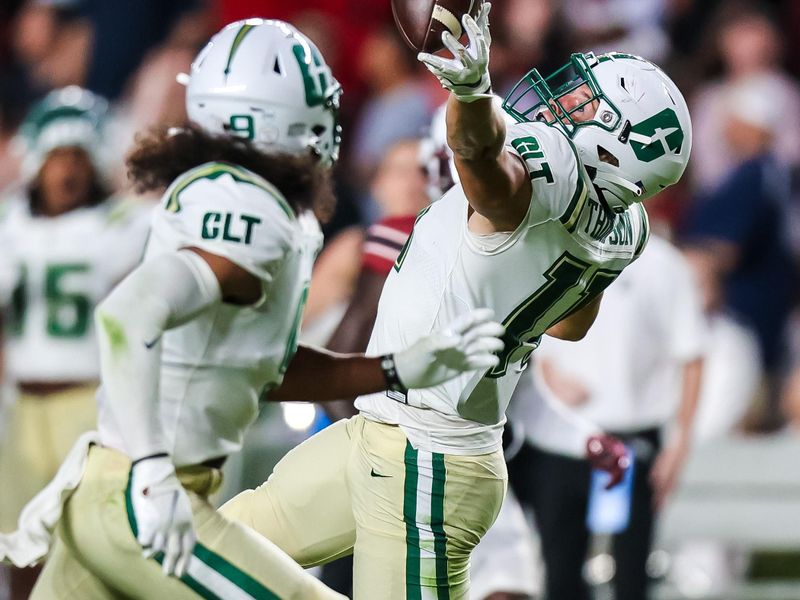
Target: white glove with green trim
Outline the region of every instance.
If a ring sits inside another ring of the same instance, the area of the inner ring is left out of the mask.
[[[393,355],[398,378],[405,388],[412,389],[431,387],[447,381],[465,372],[494,368],[500,361],[496,353],[503,349],[504,343],[500,338],[506,330],[500,323],[493,321],[493,311],[489,309],[478,309],[456,318],[443,331],[435,331],[419,340],[407,349]]]
[[[196,542],[196,538],[193,525],[191,503],[186,491],[178,480],[174,467],[169,456],[164,454],[144,458],[134,462],[131,471],[131,501],[137,528],[137,539],[143,549],[143,555],[148,558],[163,552],[162,568],[165,575],[180,577],[185,573]]]
[[[460,102],[473,102],[482,98],[492,98],[490,77],[488,69],[491,40],[488,16],[491,9],[491,2],[485,2],[482,6],[476,21],[469,14],[462,16],[462,23],[470,44],[466,48],[447,30],[442,35],[442,43],[454,55],[452,59],[443,58],[429,53],[419,53],[417,58],[436,76],[444,87],[452,92]]]

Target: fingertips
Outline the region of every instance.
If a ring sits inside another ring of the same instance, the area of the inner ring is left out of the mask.
[[[495,322],[489,321],[491,322],[486,322],[477,324],[467,331],[463,336],[466,343],[470,342],[481,337],[492,337],[494,338],[502,336],[504,332],[504,328]]]
[[[470,370],[479,370],[493,368],[499,364],[499,357],[493,354],[482,354],[471,357],[467,360],[467,365]]]
[[[465,48],[449,31],[445,31],[442,35],[442,41],[445,47],[449,51],[453,54],[454,57],[458,57],[465,52]]]
[[[184,534],[181,538],[181,552],[175,567],[175,576],[179,578],[185,574],[188,568],[192,555],[193,549],[196,543],[196,538],[193,532],[189,531]]]
[[[467,354],[490,353],[495,353],[501,351],[504,347],[504,343],[496,338],[489,337],[485,338],[481,338],[476,340],[467,347]]]

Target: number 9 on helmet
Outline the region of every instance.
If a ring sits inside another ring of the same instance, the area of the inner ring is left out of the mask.
[[[213,36],[194,61],[189,75],[182,75],[177,79],[187,86],[186,105],[189,119],[209,133],[237,136],[249,139],[266,152],[283,152],[295,154],[311,151],[326,165],[332,165],[338,158],[341,130],[338,120],[338,111],[341,88],[316,46],[293,26],[278,20],[250,19],[231,23]]]

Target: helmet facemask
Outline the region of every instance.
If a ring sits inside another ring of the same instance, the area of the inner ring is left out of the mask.
[[[506,98],[503,105],[504,109],[519,122],[542,121],[559,126],[571,139],[580,127],[595,126],[609,132],[615,131],[621,121],[622,113],[603,92],[592,71],[591,63],[597,61],[592,53],[582,54],[572,54],[569,62],[547,77],[543,77],[536,68],[531,70],[512,90]],[[569,107],[561,102],[564,97],[585,86],[586,98],[576,105]],[[595,115],[586,121],[577,116],[595,101],[598,103]]]
[[[658,67],[643,59],[628,54],[614,53],[597,56],[588,53],[571,55],[570,62],[545,78],[534,68],[514,87],[502,106],[518,122],[542,121],[563,131],[576,147],[601,200],[617,213],[623,211],[632,203],[642,201],[678,180],[687,162],[691,145],[691,126],[684,100],[678,89]],[[583,115],[588,106],[596,110],[589,119]]]

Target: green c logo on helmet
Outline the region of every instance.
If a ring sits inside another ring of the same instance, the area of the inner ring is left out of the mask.
[[[637,158],[644,162],[651,162],[670,152],[679,152],[684,140],[684,133],[674,109],[667,108],[632,127],[630,137],[630,144]]]
[[[293,48],[293,52],[298,62],[303,79],[305,91],[306,102],[309,107],[313,107],[323,105],[327,100],[326,94],[331,83],[332,75],[330,68],[324,62],[322,58],[316,49],[312,47],[310,48],[311,60],[311,64],[307,61],[306,51],[302,45],[296,44]]]

